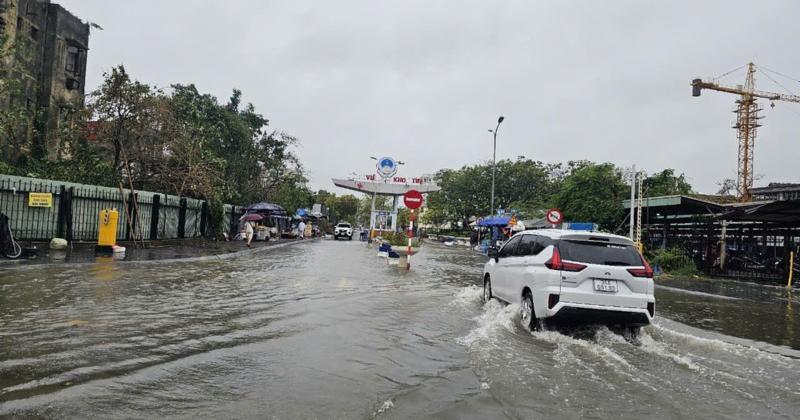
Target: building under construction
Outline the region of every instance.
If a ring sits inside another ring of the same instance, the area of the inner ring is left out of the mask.
[[[758,103],[759,99],[768,100],[774,109],[776,101],[795,103],[800,103],[800,95],[795,95],[781,83],[777,81],[775,77],[783,77],[794,83],[799,80],[750,62],[745,65],[708,80],[697,78],[691,81],[692,91],[692,96],[699,97],[703,89],[737,95],[735,111],[736,119],[733,127],[736,131],[738,141],[737,190],[737,196],[740,202],[750,202],[753,198],[754,162],[755,139],[763,118],[761,114],[763,110]],[[757,71],[789,93],[776,93],[756,89],[756,75]],[[737,71],[746,68],[746,72],[744,84],[733,86],[720,83],[721,79]]]
[[[679,248],[691,258],[699,269],[710,275],[785,283],[799,269],[795,259],[800,241],[800,184],[773,183],[761,188],[753,188],[755,139],[763,117],[758,100],[767,100],[773,108],[776,101],[800,103],[800,96],[794,94],[775,78],[784,77],[793,82],[800,81],[751,62],[720,76],[704,80],[696,77],[691,83],[693,96],[700,96],[703,89],[735,95],[735,120],[733,125],[738,140],[736,196],[682,195],[641,198],[641,180],[638,184],[639,199],[623,201],[623,207],[628,210],[632,238],[649,250]],[[788,92],[776,93],[756,89],[756,71]],[[742,69],[746,71],[744,85],[731,85],[722,83],[722,79]]]

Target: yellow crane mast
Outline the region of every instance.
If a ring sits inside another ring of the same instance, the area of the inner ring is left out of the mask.
[[[754,144],[757,128],[761,126],[757,121],[762,118],[757,115],[762,109],[758,108],[757,99],[766,99],[772,102],[774,108],[774,101],[784,101],[800,103],[800,96],[788,94],[782,94],[755,90],[755,76],[756,66],[751,61],[747,66],[747,72],[745,84],[734,87],[700,79],[694,79],[691,84],[693,88],[692,93],[695,97],[700,96],[702,88],[739,95],[736,111],[737,118],[733,128],[737,129],[737,135],[739,142],[738,162],[737,195],[740,201],[747,202],[752,200]]]

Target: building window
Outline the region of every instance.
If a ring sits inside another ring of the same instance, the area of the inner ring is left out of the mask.
[[[38,6],[36,1],[29,1],[26,6],[26,14],[31,15],[36,15],[38,11],[36,6]]]
[[[30,38],[35,41],[38,39],[38,33],[39,31],[37,27],[31,26],[30,29]]]
[[[70,45],[67,49],[66,61],[65,70],[75,75],[80,75],[81,71],[80,66],[80,56],[81,50],[78,48]]]
[[[21,31],[23,26],[23,19],[20,17],[18,17],[17,20],[17,31]]]

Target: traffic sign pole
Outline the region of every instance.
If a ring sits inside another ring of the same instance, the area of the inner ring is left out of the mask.
[[[404,203],[410,212],[409,221],[407,256],[407,262],[406,266],[407,270],[410,270],[410,266],[412,250],[413,224],[415,217],[414,210],[420,208],[424,200],[422,195],[419,191],[411,189],[404,194]]]
[[[407,257],[407,262],[406,266],[407,270],[410,270],[412,251],[413,224],[414,220],[414,209],[410,209],[409,226],[408,236]]]

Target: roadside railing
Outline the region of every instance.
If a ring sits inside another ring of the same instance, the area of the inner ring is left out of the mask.
[[[209,207],[206,201],[151,192],[122,189],[7,175],[0,175],[0,212],[8,216],[10,225],[15,237],[20,240],[47,241],[54,237],[60,237],[72,241],[96,241],[99,227],[99,213],[101,209],[116,208],[119,212],[119,220],[117,228],[117,240],[141,239],[146,240],[194,238],[206,236],[209,230]],[[236,207],[225,205],[224,228],[233,228]]]

